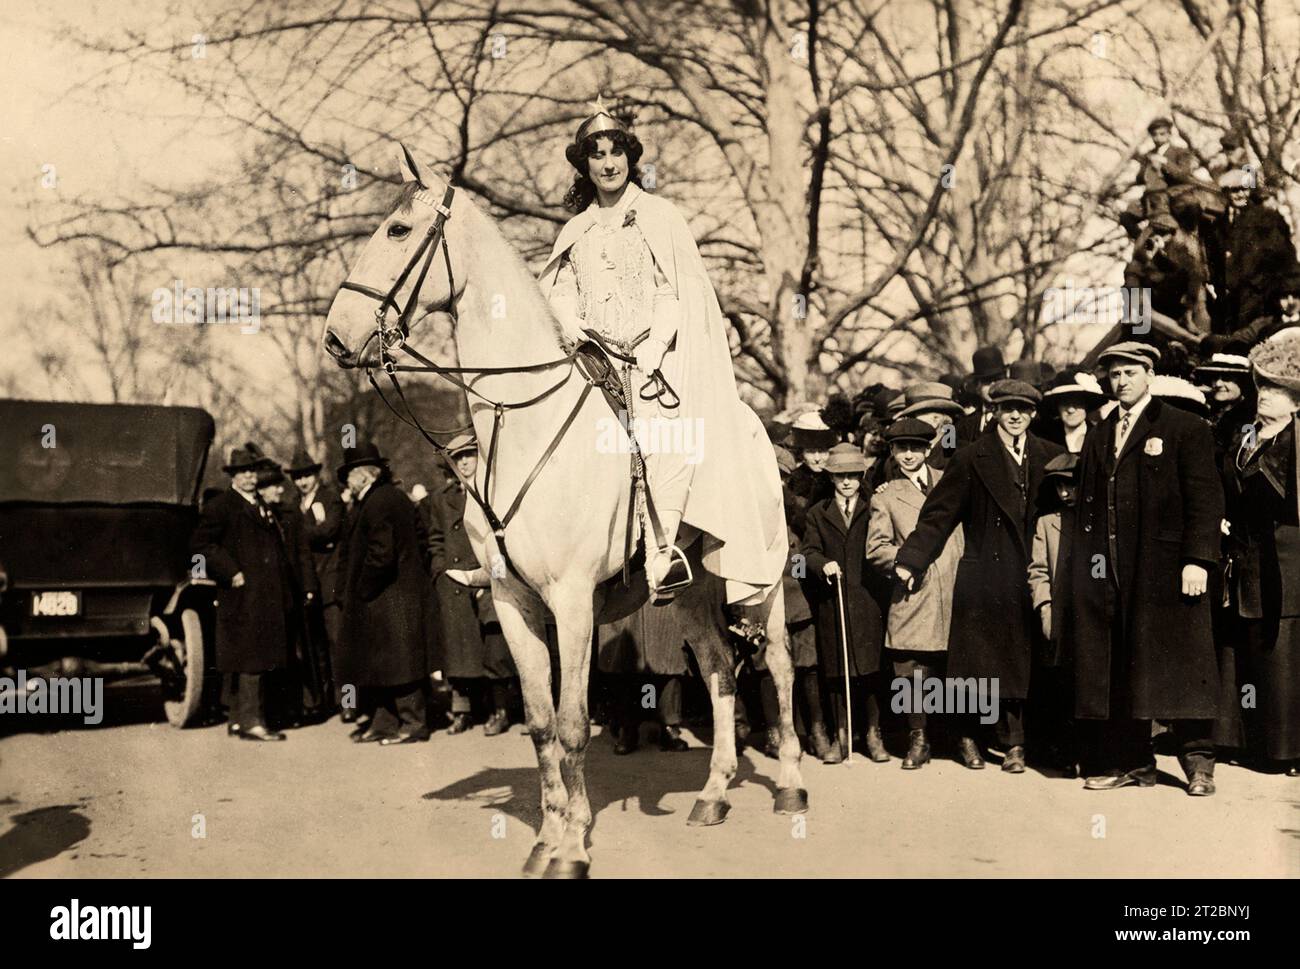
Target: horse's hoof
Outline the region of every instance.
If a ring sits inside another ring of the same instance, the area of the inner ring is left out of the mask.
[[[806,813],[808,809],[808,798],[807,791],[802,788],[783,788],[778,790],[774,804],[774,813],[789,815]]]
[[[720,824],[726,819],[730,806],[727,801],[708,801],[701,799],[697,799],[687,820],[687,824],[693,826],[707,826]]]
[[[548,846],[541,843],[535,843],[523,868],[522,874],[524,878],[539,878],[543,877],[551,857],[552,849]]]
[[[546,866],[543,879],[557,879],[576,880],[587,879],[589,872],[589,863],[582,861],[571,861],[553,857]]]

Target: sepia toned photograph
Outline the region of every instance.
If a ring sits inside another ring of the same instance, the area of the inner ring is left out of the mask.
[[[998,879],[1031,911],[1040,879],[1106,882],[1086,920],[1099,941],[1249,942],[1256,924],[1231,881],[1300,877],[1300,258],[1300,1],[1266,0],[19,0],[0,11],[0,191],[0,767],[0,878],[40,887],[39,938],[153,948],[149,906],[112,910],[114,885],[191,881],[287,879]]]

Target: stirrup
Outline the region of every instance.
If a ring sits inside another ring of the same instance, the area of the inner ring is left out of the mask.
[[[675,544],[657,549],[661,555],[667,555],[669,559],[669,566],[660,585],[653,584],[653,565],[647,562],[647,578],[650,584],[650,595],[653,605],[663,605],[672,601],[677,592],[691,585],[693,578],[691,566],[683,550]]]

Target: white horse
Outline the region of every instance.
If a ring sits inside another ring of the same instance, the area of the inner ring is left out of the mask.
[[[498,535],[477,503],[467,502],[466,528],[480,561],[509,565],[491,570],[494,604],[521,680],[526,714],[540,769],[543,821],[523,872],[529,876],[586,877],[590,863],[586,840],[592,820],[583,771],[590,730],[587,700],[593,626],[607,600],[599,586],[622,571],[629,500],[629,456],[607,447],[610,407],[565,357],[554,317],[529,269],[498,229],[462,192],[457,192],[403,149],[404,201],[376,230],[332,303],[324,331],[324,348],[343,367],[375,367],[390,359],[428,313],[447,312],[455,319],[455,341],[479,448],[476,490],[500,521],[518,503]],[[779,579],[746,614],[766,630],[768,665],[777,687],[782,720],[776,813],[802,813],[807,807],[792,716],[793,663],[785,627],[785,608]],[[736,771],[733,671],[701,663],[713,703],[714,737],[709,777],[691,813],[692,823],[719,823],[728,811],[727,788]],[[558,634],[560,704],[553,704],[546,627],[549,608]],[[529,405],[498,411],[492,402],[520,403],[542,395]],[[755,442],[776,462],[766,437]],[[520,369],[559,360],[556,366]]]

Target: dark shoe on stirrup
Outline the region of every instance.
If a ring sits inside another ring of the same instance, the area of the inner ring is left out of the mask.
[[[823,723],[817,722],[811,728],[809,738],[811,742],[813,755],[823,762],[830,751],[831,743]]]
[[[884,746],[879,727],[870,727],[867,732],[865,740],[869,758],[874,762],[881,763],[887,762],[891,759]]]
[[[909,749],[902,763],[902,769],[907,770],[918,769],[930,761],[930,748],[924,728],[910,730],[909,741]]]
[[[959,753],[964,766],[973,770],[979,770],[984,768],[985,764],[976,741],[968,737],[963,737],[959,739]]]
[[[674,544],[658,549],[654,556],[649,558],[646,564],[646,569],[651,601],[655,606],[670,603],[677,593],[692,584],[693,576],[690,564],[681,548]]]

